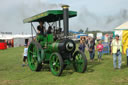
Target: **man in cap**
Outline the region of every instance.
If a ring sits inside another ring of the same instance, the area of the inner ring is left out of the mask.
[[[116,34],[115,39],[114,38],[111,44],[111,51],[112,49],[111,54],[113,54],[113,61],[114,69],[116,69],[117,68],[116,64],[117,62],[117,58],[118,56],[118,69],[122,68],[121,67],[122,56],[121,52],[122,54],[122,42],[119,38],[119,35],[117,35]]]

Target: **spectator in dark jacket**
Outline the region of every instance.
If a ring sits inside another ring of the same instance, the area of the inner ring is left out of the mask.
[[[92,38],[91,37],[89,44],[89,48],[88,49],[90,56],[91,63],[94,59],[95,53],[95,40]]]
[[[83,52],[85,52],[85,38],[83,36],[80,41],[79,50]]]
[[[37,30],[38,34],[40,34],[44,35],[46,31],[46,30],[44,26],[44,22],[40,21],[38,27],[37,25]]]

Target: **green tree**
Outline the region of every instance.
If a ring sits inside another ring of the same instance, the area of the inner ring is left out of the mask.
[[[85,31],[85,33],[88,33],[89,29],[88,30],[88,26]]]
[[[82,32],[83,34],[84,30],[82,29],[81,29],[77,32]]]

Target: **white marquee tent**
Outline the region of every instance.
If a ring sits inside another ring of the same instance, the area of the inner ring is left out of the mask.
[[[25,43],[26,38],[29,42],[33,39],[31,39],[32,35],[24,35],[18,34],[14,35],[10,34],[12,35],[6,34],[1,34],[0,36],[0,40],[13,40],[13,44],[15,48],[16,47],[23,46]]]
[[[121,40],[122,40],[124,53],[126,53],[126,49],[128,46],[128,22],[125,22],[125,23],[119,26],[114,29],[115,33],[115,35],[118,34],[119,35]]]

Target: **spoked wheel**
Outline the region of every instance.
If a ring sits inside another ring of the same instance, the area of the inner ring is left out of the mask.
[[[32,71],[40,71],[42,67],[41,63],[38,62],[38,58],[40,55],[39,48],[36,44],[36,42],[31,42],[28,49],[28,62],[29,66]]]
[[[50,68],[53,75],[58,76],[60,76],[62,74],[63,68],[63,61],[62,56],[58,53],[53,53],[50,58],[49,65],[50,63]]]
[[[80,72],[81,73],[85,72],[87,68],[87,59],[84,53],[80,51],[76,51],[74,54],[73,58],[74,64],[73,62],[73,66],[76,72]]]

